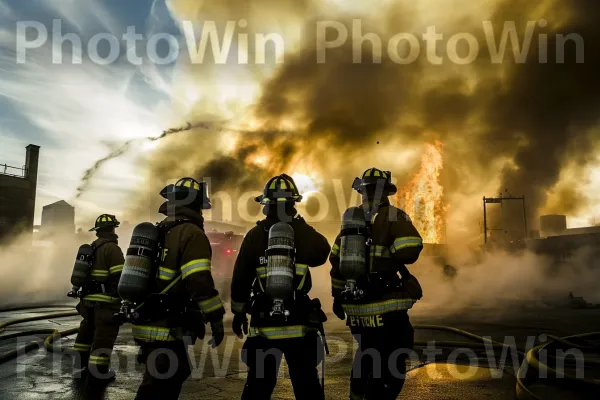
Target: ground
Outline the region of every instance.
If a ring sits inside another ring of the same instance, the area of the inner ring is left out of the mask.
[[[518,309],[501,313],[496,310],[473,310],[456,315],[440,317],[425,316],[414,313],[412,323],[416,325],[429,324],[446,325],[469,331],[479,335],[490,335],[496,340],[505,342],[511,335],[521,347],[529,337],[538,337],[543,333],[559,336],[565,336],[585,332],[600,331],[600,310],[573,310],[548,308]],[[491,362],[484,358],[472,358],[480,368],[469,369],[469,360],[461,356],[454,364],[443,358],[436,363],[424,364],[422,355],[420,360],[411,361],[407,381],[400,398],[413,400],[420,399],[468,400],[473,399],[515,399],[515,381],[512,363],[509,358],[503,372],[489,367],[497,365],[498,359]],[[68,355],[47,352],[42,348],[0,365],[0,398],[5,400],[20,399],[82,399],[90,396],[73,383],[71,359]],[[184,386],[181,399],[239,399],[245,380],[245,368],[239,357],[241,341],[230,335],[215,354],[203,343],[198,343],[189,350],[198,366]],[[331,352],[325,365],[326,385],[326,398],[331,399],[347,399],[353,341],[343,323],[332,315],[326,324]],[[132,399],[140,382],[142,367],[135,362],[137,350],[132,340],[130,325],[124,325],[117,342],[113,366],[118,372],[117,380],[108,386],[103,396],[107,399]],[[66,318],[26,323],[8,327],[2,335],[34,329],[51,328],[62,330],[77,326],[79,317]],[[564,391],[553,386],[536,385],[536,390],[549,399],[560,398],[585,399],[585,392]],[[465,341],[465,339],[450,333],[417,329],[415,339],[427,341]],[[293,399],[290,383],[284,366],[273,399]],[[0,321],[59,311],[58,309],[39,309],[0,313]],[[30,337],[26,339],[0,341],[0,355],[34,339]],[[75,338],[71,336],[61,339],[58,346],[65,349],[71,347]]]

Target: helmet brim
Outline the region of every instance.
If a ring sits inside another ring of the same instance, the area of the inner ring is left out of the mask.
[[[359,192],[364,188],[371,186],[375,186],[378,184],[374,182],[370,182],[366,183],[359,178],[356,178],[352,186],[353,189]],[[387,193],[389,196],[393,195],[397,193],[397,186],[391,183],[386,183],[383,188]],[[357,183],[357,179],[361,181]]]
[[[290,202],[296,203],[301,201],[303,197],[300,195],[295,196],[288,198],[269,199],[263,195],[256,196],[254,200],[258,203],[262,205],[275,204],[281,201],[282,202]]]
[[[114,228],[118,228],[120,225],[120,223],[117,223],[113,225],[107,225],[98,227],[94,227],[89,230],[89,232],[96,232],[100,230],[101,229],[109,227]]]

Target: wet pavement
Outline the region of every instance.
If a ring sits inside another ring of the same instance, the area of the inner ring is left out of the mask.
[[[143,366],[136,364],[137,347],[133,344],[130,325],[123,325],[117,341],[111,367],[118,371],[117,379],[109,385],[104,393],[90,393],[72,380],[73,369],[71,355],[64,353],[47,353],[38,336],[0,341],[0,355],[38,338],[41,348],[0,365],[0,398],[4,400],[21,399],[82,399],[87,398],[132,399],[141,380]],[[413,400],[422,399],[466,400],[471,399],[514,399],[516,381],[513,376],[515,372],[509,357],[504,370],[496,369],[500,356],[491,361],[481,352],[469,354],[465,349],[462,354],[446,352],[434,363],[425,363],[425,356],[410,361],[407,380],[400,398]],[[427,324],[448,325],[480,335],[490,335],[495,339],[509,344],[512,336],[519,346],[542,333],[564,336],[584,332],[600,331],[600,310],[566,310],[544,309],[540,310],[527,310],[499,315],[487,311],[438,318],[413,315],[412,324]],[[245,367],[240,359],[241,340],[229,335],[217,351],[211,350],[205,342],[198,342],[188,350],[196,364],[192,375],[185,384],[180,399],[239,399],[245,380]],[[332,316],[326,326],[331,353],[325,364],[326,394],[327,399],[348,399],[350,370],[353,351],[353,341],[343,323]],[[78,326],[79,316],[30,322],[8,327],[0,336],[35,329],[49,328],[63,330]],[[452,333],[417,330],[415,340],[432,341],[468,341]],[[284,363],[273,399],[293,399],[292,388]],[[58,312],[63,310],[54,308],[6,312],[0,312],[0,321]],[[550,398],[586,398],[582,393],[567,393],[543,386],[538,389]],[[73,345],[74,335],[60,339],[56,346],[67,350]]]

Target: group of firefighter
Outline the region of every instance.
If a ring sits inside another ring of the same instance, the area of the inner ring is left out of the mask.
[[[249,369],[241,399],[269,399],[275,387],[282,356],[286,359],[295,397],[299,399],[325,399],[324,381],[317,370],[327,351],[323,325],[327,319],[319,301],[309,297],[312,281],[310,269],[330,262],[334,314],[346,323],[358,344],[350,382],[350,399],[396,399],[403,387],[407,355],[413,345],[414,333],[407,312],[422,295],[421,286],[405,265],[416,262],[423,247],[421,237],[406,213],[390,204],[388,197],[397,193],[389,171],[370,168],[351,185],[362,196],[362,205],[347,209],[342,216],[342,226],[333,246],[298,214],[295,205],[303,199],[293,179],[285,174],[273,177],[266,183],[263,194],[254,199],[262,206],[265,217],[246,234],[236,259],[231,286],[232,331],[241,339],[247,337],[242,349],[242,359]],[[187,346],[205,338],[205,325],[210,324],[210,343],[215,349],[225,337],[223,318],[226,312],[211,275],[211,245],[204,231],[202,211],[211,207],[205,182],[183,178],[160,191],[164,201],[158,211],[167,217],[157,224],[143,223],[136,226],[125,257],[119,247],[115,230],[120,224],[114,215],[102,214],[95,222],[96,241],[80,247],[71,280],[74,289],[68,295],[80,299],[77,309],[83,318],[74,347],[80,367],[75,376],[86,381],[89,388],[104,385],[116,377],[110,366],[110,358],[121,324],[131,322],[134,341],[141,347],[137,360],[147,366],[135,399],[178,399],[183,384],[192,372]],[[368,351],[377,351],[380,357],[361,356]]]

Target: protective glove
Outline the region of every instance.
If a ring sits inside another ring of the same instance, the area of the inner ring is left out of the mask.
[[[232,329],[234,333],[239,337],[237,338],[243,339],[244,334],[248,335],[248,321],[246,313],[235,313],[232,323]]]
[[[211,322],[211,327],[212,339],[209,340],[209,343],[213,349],[219,346],[222,342],[223,341],[225,332],[224,331],[223,319],[219,319],[221,320]]]
[[[333,310],[334,314],[340,319],[345,321],[346,315],[341,303],[334,301],[333,306]]]

